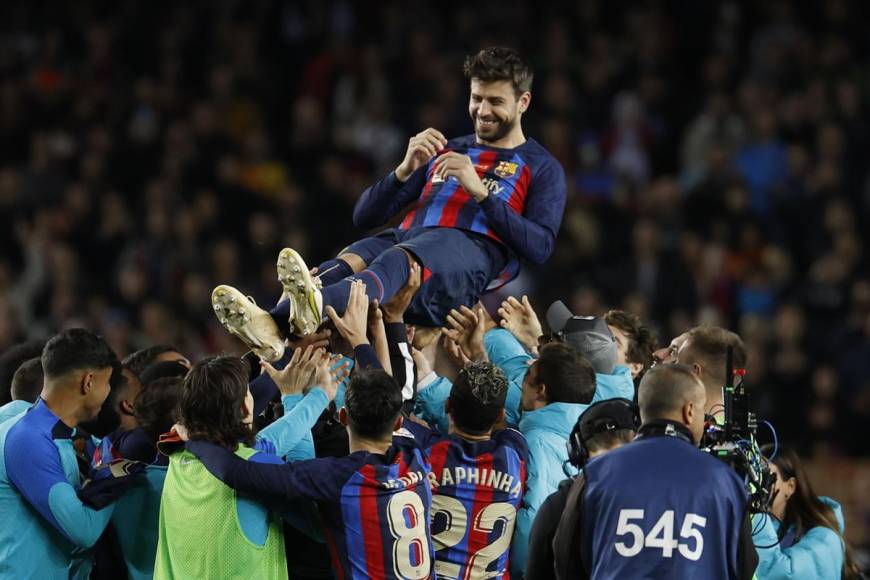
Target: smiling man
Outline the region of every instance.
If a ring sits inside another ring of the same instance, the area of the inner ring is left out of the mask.
[[[369,298],[384,303],[404,285],[409,276],[411,259],[422,265],[422,284],[407,312],[405,321],[426,326],[442,326],[451,307],[472,306],[487,289],[505,282],[518,273],[520,258],[542,264],[552,255],[566,200],[565,174],[558,161],[537,142],[525,136],[521,122],[531,103],[532,71],[515,51],[505,48],[486,48],[466,59],[463,72],[470,83],[469,111],[475,133],[449,140],[436,128],[428,128],[411,138],[404,158],[394,171],[364,191],[354,210],[354,223],[361,228],[380,228],[410,208],[399,225],[349,245],[339,256],[318,266],[319,281],[314,280],[302,258],[289,247],[280,253],[277,273],[287,296],[270,314],[283,329],[302,334],[314,332],[329,305],[340,314],[347,302],[350,285],[356,278],[365,282]],[[283,350],[276,326],[240,292],[228,286],[217,287],[212,302],[222,324],[268,358]]]

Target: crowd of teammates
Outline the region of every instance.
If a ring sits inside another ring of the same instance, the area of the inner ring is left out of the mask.
[[[745,368],[746,351],[739,336],[722,328],[697,326],[658,351],[652,334],[636,317],[614,310],[601,318],[578,316],[558,301],[546,310],[547,334],[527,298],[509,298],[493,313],[477,302],[482,293],[516,275],[520,258],[542,264],[551,254],[565,203],[564,173],[549,153],[522,132],[520,121],[531,101],[532,70],[510,49],[492,47],[470,56],[463,69],[470,84],[469,111],[476,133],[450,140],[432,127],[411,138],[403,163],[363,193],[353,217],[363,227],[383,226],[414,202],[400,226],[350,244],[338,257],[310,270],[298,252],[285,247],[277,258],[277,276],[285,292],[268,312],[231,285],[217,285],[211,298],[219,322],[251,349],[245,357],[219,356],[192,362],[171,346],[156,346],[119,361],[105,340],[84,329],[65,330],[41,346],[26,344],[4,356],[21,358],[9,385],[13,401],[0,410],[0,516],[0,578],[464,578],[759,578],[855,576],[858,570],[842,536],[844,524],[836,502],[815,496],[794,455],[770,456],[779,479],[768,513],[750,515],[746,486],[727,465],[698,449],[707,423],[722,421],[726,350],[732,349],[736,367]]]
[[[739,337],[723,329],[699,325],[658,351],[652,334],[636,317],[614,310],[601,319],[576,316],[558,302],[547,311],[547,334],[528,300],[509,298],[492,314],[482,306],[451,311],[442,330],[403,324],[402,318],[420,282],[415,268],[408,282],[386,305],[370,304],[362,281],[352,283],[346,307],[308,337],[288,336],[284,354],[272,363],[251,355],[210,357],[193,363],[171,346],[156,346],[119,361],[103,339],[81,328],[62,331],[43,345],[21,345],[4,357],[18,357],[11,387],[14,401],[0,409],[4,420],[0,426],[0,578],[508,578],[645,577],[798,578],[858,577],[854,560],[843,540],[843,516],[835,501],[815,496],[794,452],[782,451],[771,461],[778,478],[770,513],[749,517],[744,486],[729,468],[697,449],[705,423],[720,413],[725,350],[732,346],[739,366],[746,357]]]

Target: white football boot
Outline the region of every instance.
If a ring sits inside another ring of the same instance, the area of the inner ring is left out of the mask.
[[[320,280],[310,274],[309,270],[301,256],[291,248],[284,248],[279,254],[277,265],[278,278],[283,287],[285,295],[289,296],[291,303],[291,325],[299,336],[306,336],[316,332],[322,322],[322,314],[323,310]]]
[[[283,356],[285,348],[284,341],[274,320],[269,313],[256,305],[252,298],[246,296],[235,288],[225,285],[218,285],[212,293],[212,303],[214,311],[219,321],[228,332],[238,337],[259,357],[269,362],[274,362]]]

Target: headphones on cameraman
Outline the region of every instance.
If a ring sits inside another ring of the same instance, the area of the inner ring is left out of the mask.
[[[581,470],[589,459],[589,453],[586,443],[594,436],[601,433],[623,429],[638,431],[641,423],[637,407],[632,401],[622,398],[616,398],[597,402],[587,408],[577,421],[567,440],[568,462]],[[620,421],[612,412],[601,411],[604,405],[611,406],[617,405],[616,413],[622,416]],[[602,417],[595,417],[598,413],[602,413]],[[630,416],[630,421],[624,420]]]

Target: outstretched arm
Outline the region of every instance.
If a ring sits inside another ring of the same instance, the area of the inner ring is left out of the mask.
[[[243,459],[232,452],[218,445],[201,440],[194,440],[187,443],[187,449],[199,458],[211,474],[230,487],[240,492],[260,494],[276,500],[289,500],[303,498],[324,501],[328,501],[335,498],[345,480],[342,475],[351,473],[356,469],[347,458],[327,458],[277,465],[251,462]]]
[[[298,348],[286,368],[280,371],[275,369],[267,362],[262,363],[265,370],[273,379],[282,391],[285,408],[285,415],[267,427],[257,435],[258,446],[281,457],[287,456],[305,439],[310,436],[310,431],[320,415],[337,394],[338,386],[349,374],[349,365],[345,364],[334,365],[330,356],[321,349],[312,351],[310,345],[303,354]],[[295,399],[303,389],[308,391],[300,403]],[[313,369],[313,375],[309,377],[309,367]],[[303,447],[310,449],[306,442]],[[262,445],[266,441],[270,445]]]
[[[421,285],[421,268],[417,260],[411,260],[408,279],[403,287],[388,301],[382,307],[394,380],[402,387],[403,401],[413,400],[416,395],[416,379],[414,362],[411,353],[407,330],[404,321],[404,315],[411,301]]]

